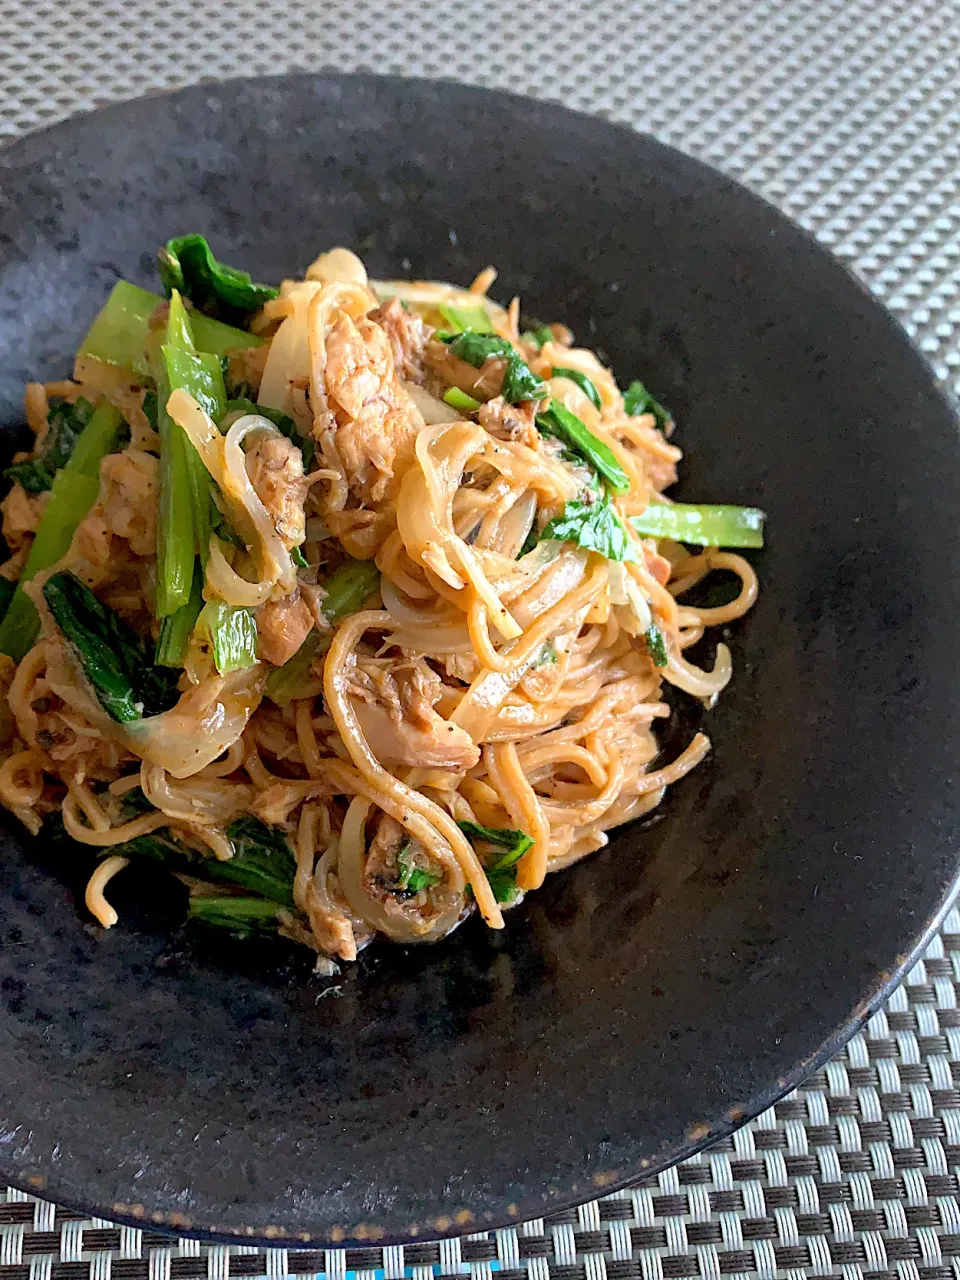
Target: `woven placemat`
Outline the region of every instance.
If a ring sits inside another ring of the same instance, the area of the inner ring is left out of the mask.
[[[467,0],[441,5],[403,0],[144,4],[0,0],[0,140],[108,101],[210,78],[325,67],[451,77],[540,96],[631,123],[723,169],[778,204],[848,263],[896,315],[926,355],[943,384],[960,397],[960,5],[954,0],[666,0],[633,4]],[[960,1092],[953,1078],[960,1065],[960,914],[952,912],[942,932],[890,1002],[826,1069],[738,1134],[642,1186],[521,1227],[434,1244],[322,1252],[208,1246],[87,1219],[11,1189],[0,1203],[0,1280],[170,1280],[327,1273],[331,1280],[469,1275],[485,1280],[496,1270],[511,1280],[655,1280],[675,1277],[844,1275],[853,1280],[960,1280]]]

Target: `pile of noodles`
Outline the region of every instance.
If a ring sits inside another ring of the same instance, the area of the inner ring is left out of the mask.
[[[494,273],[485,271],[468,292],[437,284],[375,284],[352,253],[337,249],[317,260],[303,281],[287,281],[250,326],[267,340],[242,370],[265,405],[286,411],[317,448],[302,494],[306,533],[301,570],[251,489],[245,469],[245,436],[270,426],[255,414],[238,420],[224,436],[182,391],[171,397],[170,415],[186,432],[224,496],[251,552],[241,568],[213,547],[207,586],[223,600],[255,609],[323,581],[349,556],[376,560],[381,586],[362,608],[323,635],[295,697],[275,702],[266,693],[267,663],[219,677],[202,649],[190,653],[173,710],[130,725],[116,725],[100,708],[43,608],[39,577],[32,589],[44,624],[39,641],[6,677],[9,722],[0,774],[0,800],[35,833],[54,810],[74,840],[106,852],[88,887],[87,905],[105,926],[117,919],[103,889],[126,860],[108,855],[111,847],[164,828],[206,858],[230,859],[229,823],[248,813],[285,831],[297,858],[292,911],[282,914],[282,931],[325,954],[350,959],[377,932],[402,943],[438,939],[475,905],[490,926],[501,927],[502,911],[462,821],[525,832],[533,840],[515,871],[523,892],[608,843],[610,830],[648,813],[710,750],[702,732],[675,758],[661,761],[654,726],[670,714],[662,686],[670,684],[710,706],[731,677],[730,651],[719,643],[713,670],[703,670],[683,656],[706,629],[741,617],[756,599],[756,577],[744,558],[710,548],[699,554],[634,535],[637,558],[623,564],[571,543],[547,540],[520,554],[531,528],[558,514],[583,485],[578,465],[522,418],[508,429],[460,415],[442,400],[442,387],[374,339],[367,317],[393,295],[429,321],[437,302],[486,307],[494,328],[611,451],[630,478],[630,490],[613,500],[622,518],[641,513],[673,481],[680,454],[648,415],[629,416],[611,373],[559,325],[539,350],[520,339],[517,302],[504,310],[485,298]],[[159,444],[142,410],[143,387],[75,381],[27,389],[27,420],[42,433],[48,394],[114,399],[131,426],[130,445],[102,462],[100,496],[57,569],[70,568],[140,633],[157,632],[153,614]],[[16,580],[45,501],[15,487],[1,506],[11,558],[0,574]],[[717,608],[691,608],[683,596],[715,569],[738,575],[742,586],[734,601]],[[435,884],[400,895],[391,887],[401,840],[433,871]],[[643,637],[644,607],[666,638],[668,665],[656,668]],[[600,393],[599,411],[574,380],[550,376],[556,366],[585,372]],[[353,340],[359,367],[333,371],[332,341]],[[139,788],[148,806],[130,817],[123,798]],[[410,710],[409,691],[426,690],[430,710]],[[378,434],[363,424],[373,402],[381,405]]]

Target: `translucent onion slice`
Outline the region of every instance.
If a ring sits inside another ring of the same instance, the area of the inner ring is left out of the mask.
[[[296,568],[266,509],[254,489],[246,470],[242,441],[253,432],[268,436],[281,436],[276,427],[265,418],[252,414],[244,415],[232,424],[223,438],[210,418],[190,394],[179,388],[171,394],[167,406],[169,415],[187,434],[219,489],[231,519],[245,540],[249,540],[262,582],[278,596],[290,595],[296,586]]]
[[[178,780],[191,777],[219,757],[239,738],[262,698],[267,672],[262,663],[221,677],[213,677],[185,693],[174,708],[157,716],[117,727],[130,749],[143,759],[161,767]]]
[[[209,555],[205,576],[205,587],[207,592],[233,606],[251,608],[265,604],[270,598],[272,591],[272,584],[265,582],[252,583],[241,577],[226,560],[219,541],[215,536],[210,539]]]

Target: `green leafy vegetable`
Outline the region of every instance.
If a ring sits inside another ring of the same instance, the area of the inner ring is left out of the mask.
[[[587,550],[593,550],[613,561],[637,561],[638,557],[626,528],[607,494],[603,493],[596,501],[591,502],[575,499],[566,504],[563,511],[548,524],[541,534],[541,538],[575,543]]]
[[[121,414],[113,406],[104,404],[96,409],[75,444],[69,460],[55,475],[48,500],[13,597],[0,625],[0,650],[19,662],[33,644],[39,631],[39,619],[34,605],[23,590],[23,584],[61,559],[68,550],[77,527],[93,506],[99,493],[99,468],[102,458],[115,450],[122,426]]]
[[[518,355],[513,354],[508,359],[501,385],[500,393],[509,404],[518,404],[525,401],[541,401],[549,395],[549,387],[534,374],[527,364]]]
[[[322,613],[331,626],[335,626],[347,616],[358,611],[362,605],[377,588],[379,583],[379,572],[372,561],[347,559],[323,585],[326,594],[321,604]]]
[[[417,893],[440,882],[442,874],[417,866],[408,841],[398,851],[396,856],[398,873],[397,886],[401,891],[413,893]]]
[[[284,907],[293,908],[293,884],[296,871],[296,859],[282,830],[268,826],[256,817],[246,814],[232,822],[225,833],[234,850],[231,859],[222,861],[200,853],[186,845],[165,828],[110,847],[109,853],[132,858],[145,858],[162,864],[172,872],[181,872],[206,881],[239,886]],[[135,792],[137,799],[131,806],[131,818],[152,809],[140,792]]]
[[[626,493],[630,487],[630,480],[610,448],[593,434],[579,418],[558,401],[554,400],[546,412],[537,415],[537,424],[541,432],[559,439],[579,457],[583,459],[601,475],[616,493]]]
[[[292,418],[281,411],[257,404],[249,397],[236,397],[227,401],[225,407],[225,416],[234,413],[252,414],[265,417],[277,427],[283,434],[300,448],[303,460],[304,469],[307,470],[315,452],[314,442],[300,435]]]
[[[251,609],[232,606],[220,600],[211,600],[204,605],[197,620],[197,626],[208,639],[212,649],[217,670],[221,675],[254,665],[257,660],[257,628]]]
[[[535,548],[540,540],[540,535],[534,522],[529,531],[523,543],[517,556],[518,560],[527,554]]]
[[[543,646],[538,657],[534,663],[534,667],[538,667],[546,665],[556,665],[558,661],[558,655],[555,647],[552,641],[548,641]]]
[[[298,650],[285,664],[270,671],[266,684],[266,693],[277,705],[284,706],[302,695],[312,677],[311,668],[315,656],[329,646],[329,638],[314,629],[307,636]]]
[[[65,464],[65,469],[86,476],[99,482],[101,461],[107,456],[117,451],[126,430],[120,410],[108,403],[102,403],[94,410],[76,441],[71,456]]]
[[[465,331],[472,331],[476,333],[494,333],[489,314],[485,307],[464,308],[442,303],[437,305],[437,309],[454,333],[461,333]]]
[[[517,883],[515,866],[501,870],[492,868],[487,871],[488,882],[497,902],[503,905],[512,905],[523,895]]]
[[[160,476],[157,528],[157,574],[156,603],[158,618],[167,618],[189,603],[196,554],[205,563],[216,515],[211,482],[206,468],[186,434],[170,417],[165,408],[171,392],[179,388],[189,392],[216,422],[223,416],[226,397],[220,365],[215,355],[195,352],[191,322],[180,295],[175,291],[170,301],[165,344],[162,349],[162,363],[156,370],[159,400]]]
[[[228,861],[203,858],[201,875],[206,879],[239,885],[258,895],[290,908],[294,907],[293,886],[296,870],[296,859],[282,830],[267,825],[252,815],[242,815],[227,828],[227,835],[234,848],[234,856]]]
[[[278,290],[271,286],[254,283],[248,273],[221,263],[215,258],[205,238],[198,234],[188,234],[170,240],[158,252],[159,273],[164,290],[168,297],[176,290],[189,297],[196,307],[203,309],[223,303],[233,313],[249,313],[259,310],[265,303],[278,295]]]
[[[504,399],[513,404],[526,400],[542,400],[549,394],[548,389],[516,352],[510,342],[492,333],[465,331],[456,335],[449,340],[450,349],[458,358],[479,369],[489,357],[505,358],[506,362],[501,388]]]
[[[629,518],[635,529],[642,535],[668,539],[693,545],[747,548],[759,548],[763,546],[764,513],[756,508],[714,504],[672,504],[656,503],[649,506],[641,515]]]
[[[657,624],[652,624],[645,633],[645,640],[648,651],[656,667],[661,668],[667,666],[669,660],[664,636]]]
[[[204,605],[202,592],[203,584],[203,573],[198,559],[194,564],[194,574],[190,597],[176,612],[163,619],[156,649],[155,662],[159,667],[182,668],[188,649],[190,638]]]
[[[485,842],[505,851],[504,855],[493,865],[502,868],[515,864],[533,844],[533,838],[517,830],[506,828],[491,828],[469,821],[458,821],[457,826],[473,841]]]
[[[481,407],[481,402],[464,392],[459,387],[450,387],[443,395],[444,402],[459,412],[472,413]]]
[[[484,332],[464,331],[449,338],[448,345],[455,356],[476,368],[480,368],[489,357],[508,357],[514,354],[514,349],[508,340],[491,333]]]
[[[211,531],[220,541],[225,542],[241,551],[246,549],[245,543],[225,516],[214,503]]]
[[[565,378],[575,383],[584,393],[598,411],[602,409],[602,401],[594,382],[585,374],[578,370],[561,367],[553,367],[552,376]]]
[[[540,326],[532,329],[528,329],[521,333],[521,340],[537,347],[541,348],[545,343],[554,341],[555,337],[552,330],[549,326]]]
[[[40,523],[13,598],[0,626],[0,652],[7,654],[17,662],[21,661],[35,641],[39,630],[39,619],[34,605],[23,590],[23,584],[29,581],[39,572],[60,560],[69,548],[76,528],[95,502],[99,491],[98,481],[64,469],[56,476],[51,492],[51,497]]]
[[[16,584],[9,579],[0,577],[0,619],[2,619],[8,608],[16,588]]]
[[[485,843],[504,850],[503,854],[485,868],[488,881],[497,901],[503,904],[512,904],[522,895],[516,883],[516,864],[533,844],[531,837],[517,830],[502,828],[490,828],[468,821],[459,821],[457,825],[473,842]]]
[[[188,912],[188,920],[221,929],[235,938],[245,940],[255,936],[276,932],[280,909],[276,903],[266,899],[241,896],[213,897],[197,895],[190,898]]]
[[[59,397],[51,398],[47,420],[48,426],[41,443],[35,451],[34,457],[12,465],[3,472],[7,478],[19,482],[28,493],[39,493],[51,489],[55,475],[70,459],[78,439],[94,413],[94,406],[84,398],[78,398],[74,405]]]
[[[635,416],[648,413],[654,416],[658,428],[663,432],[672,420],[672,416],[669,410],[653,397],[641,381],[633,381],[623,395],[625,409],[628,414]]]
[[[167,710],[177,701],[176,677],[170,672],[154,666],[144,642],[109,608],[101,603],[89,588],[70,572],[59,572],[48,578],[42,589],[45,601],[56,624],[73,651],[104,710],[117,722],[129,722]]]
[[[290,549],[290,555],[293,562],[298,568],[309,568],[309,563],[303,553],[300,546],[295,546]]]
[[[144,392],[142,400],[142,410],[154,432],[158,429],[159,419],[159,410],[157,393],[153,390],[149,390]]]
[[[121,369],[140,380],[153,380],[154,372],[148,348],[151,319],[164,300],[158,295],[122,280],[117,282],[78,350],[78,362],[92,360]],[[192,319],[193,336],[198,350],[221,357],[228,352],[261,345],[263,340],[255,335],[200,314],[193,314]]]

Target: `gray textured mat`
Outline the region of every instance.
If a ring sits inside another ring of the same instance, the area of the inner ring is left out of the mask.
[[[0,140],[103,103],[202,79],[328,66],[455,78],[550,98],[630,123],[714,164],[776,202],[846,261],[904,324],[953,393],[960,396],[960,6],[952,0],[801,0],[776,4],[725,0],[541,5],[478,0],[427,6],[407,2],[213,4],[23,3],[0,0]],[[347,1270],[368,1278],[506,1273],[510,1280],[655,1280],[672,1277],[845,1275],[850,1280],[941,1280],[960,1275],[960,1092],[953,1073],[960,1070],[960,916],[955,912],[907,982],[846,1050],[807,1085],[728,1141],[641,1187],[520,1228],[442,1243],[324,1254],[208,1247],[88,1220],[12,1191],[0,1203],[0,1280],[170,1280],[327,1272],[337,1280]]]

